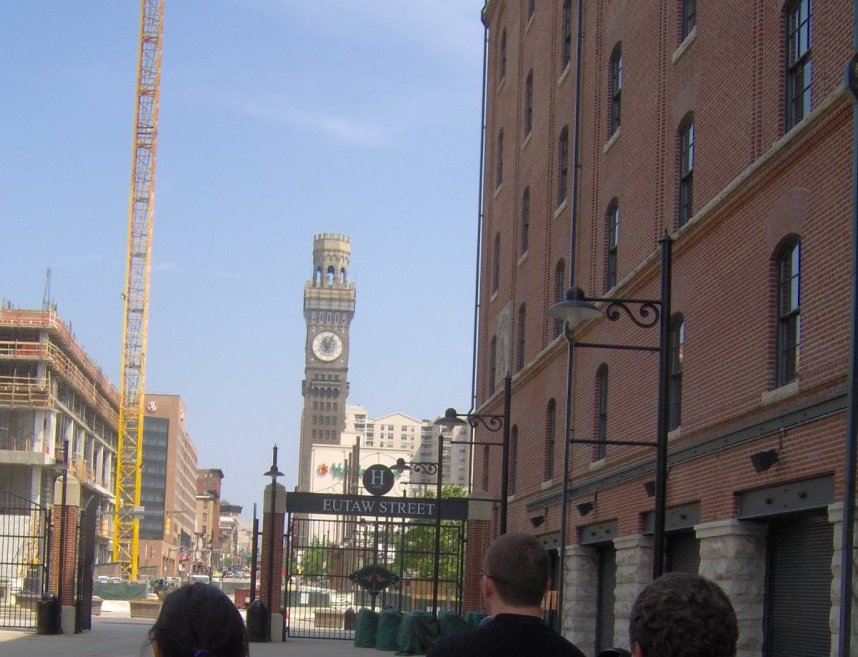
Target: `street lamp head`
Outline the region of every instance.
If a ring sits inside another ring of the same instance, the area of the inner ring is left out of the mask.
[[[435,420],[434,424],[450,429],[455,426],[460,426],[468,424],[465,420],[461,419],[454,408],[448,408],[445,412],[444,417]]]
[[[408,471],[412,469],[405,461],[403,457],[398,457],[394,465],[389,467],[392,470],[398,472]]]
[[[264,473],[264,476],[269,476],[273,478],[284,476],[284,474],[277,467],[275,463],[268,471]]]
[[[564,296],[564,301],[552,305],[548,310],[548,314],[555,319],[565,322],[568,330],[572,330],[584,321],[597,318],[603,315],[601,310],[588,300],[581,289],[577,287],[568,287]]]

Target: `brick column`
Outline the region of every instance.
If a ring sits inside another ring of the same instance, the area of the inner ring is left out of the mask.
[[[63,633],[74,633],[76,625],[75,584],[77,544],[77,529],[79,524],[81,491],[79,480],[68,472],[57,479],[54,486],[53,519],[51,534],[50,574],[49,585],[49,592],[59,597],[62,610],[61,625]],[[63,505],[63,483],[66,476],[65,495],[65,505]]]
[[[264,490],[261,550],[260,587],[259,599],[265,604],[271,615],[271,641],[282,641],[283,619],[281,608],[283,603],[282,592],[282,574],[284,550],[284,535],[286,500],[286,489],[281,485],[276,483],[272,500],[272,485],[270,483]],[[272,501],[274,506],[272,511]]]
[[[719,584],[731,600],[737,616],[739,628],[739,638],[737,648],[737,657],[750,657],[760,655],[763,641],[763,616],[765,592],[766,554],[766,540],[767,528],[766,524],[731,519],[695,525],[696,536],[700,541],[700,558],[699,573]]]
[[[491,524],[491,507],[492,503],[490,497],[486,492],[479,489],[474,489],[469,498],[469,507],[466,544],[463,595],[463,610],[465,614],[469,612],[486,612],[481,592],[480,574],[484,556],[493,539]]]

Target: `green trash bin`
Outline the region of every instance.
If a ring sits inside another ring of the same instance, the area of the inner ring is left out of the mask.
[[[376,646],[379,620],[379,613],[366,608],[363,608],[358,611],[356,622],[356,627],[354,637],[354,647],[373,648]]]
[[[414,611],[406,614],[403,619],[398,633],[397,642],[400,650],[397,655],[425,654],[428,647],[438,638],[440,633],[438,621],[432,613],[421,611]]]
[[[376,643],[377,650],[394,651],[398,650],[397,636],[402,620],[402,613],[395,609],[386,609],[381,612],[378,622],[378,629]]]
[[[441,614],[439,618],[440,637],[445,637],[453,635],[471,628],[472,627],[469,623],[454,612],[450,611]]]

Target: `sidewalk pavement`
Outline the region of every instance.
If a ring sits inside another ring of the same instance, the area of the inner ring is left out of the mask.
[[[147,633],[153,621],[149,619],[130,618],[126,612],[103,609],[101,616],[92,617],[92,630],[77,634],[55,635],[38,635],[34,631],[0,630],[0,654],[4,657],[147,657],[153,655],[147,641]],[[302,638],[273,643],[250,643],[250,657],[392,657],[394,653],[380,652],[374,649],[356,648],[351,640],[309,639]]]

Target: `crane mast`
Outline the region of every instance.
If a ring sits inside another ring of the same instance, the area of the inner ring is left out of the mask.
[[[141,10],[131,182],[129,204],[128,244],[124,301],[123,340],[120,379],[120,401],[115,484],[115,506],[113,541],[113,560],[119,563],[125,578],[131,581],[137,580],[139,531],[139,516],[133,512],[140,507],[142,464],[144,393],[151,255],[151,238],[153,217],[164,4],[164,0],[141,0]]]

